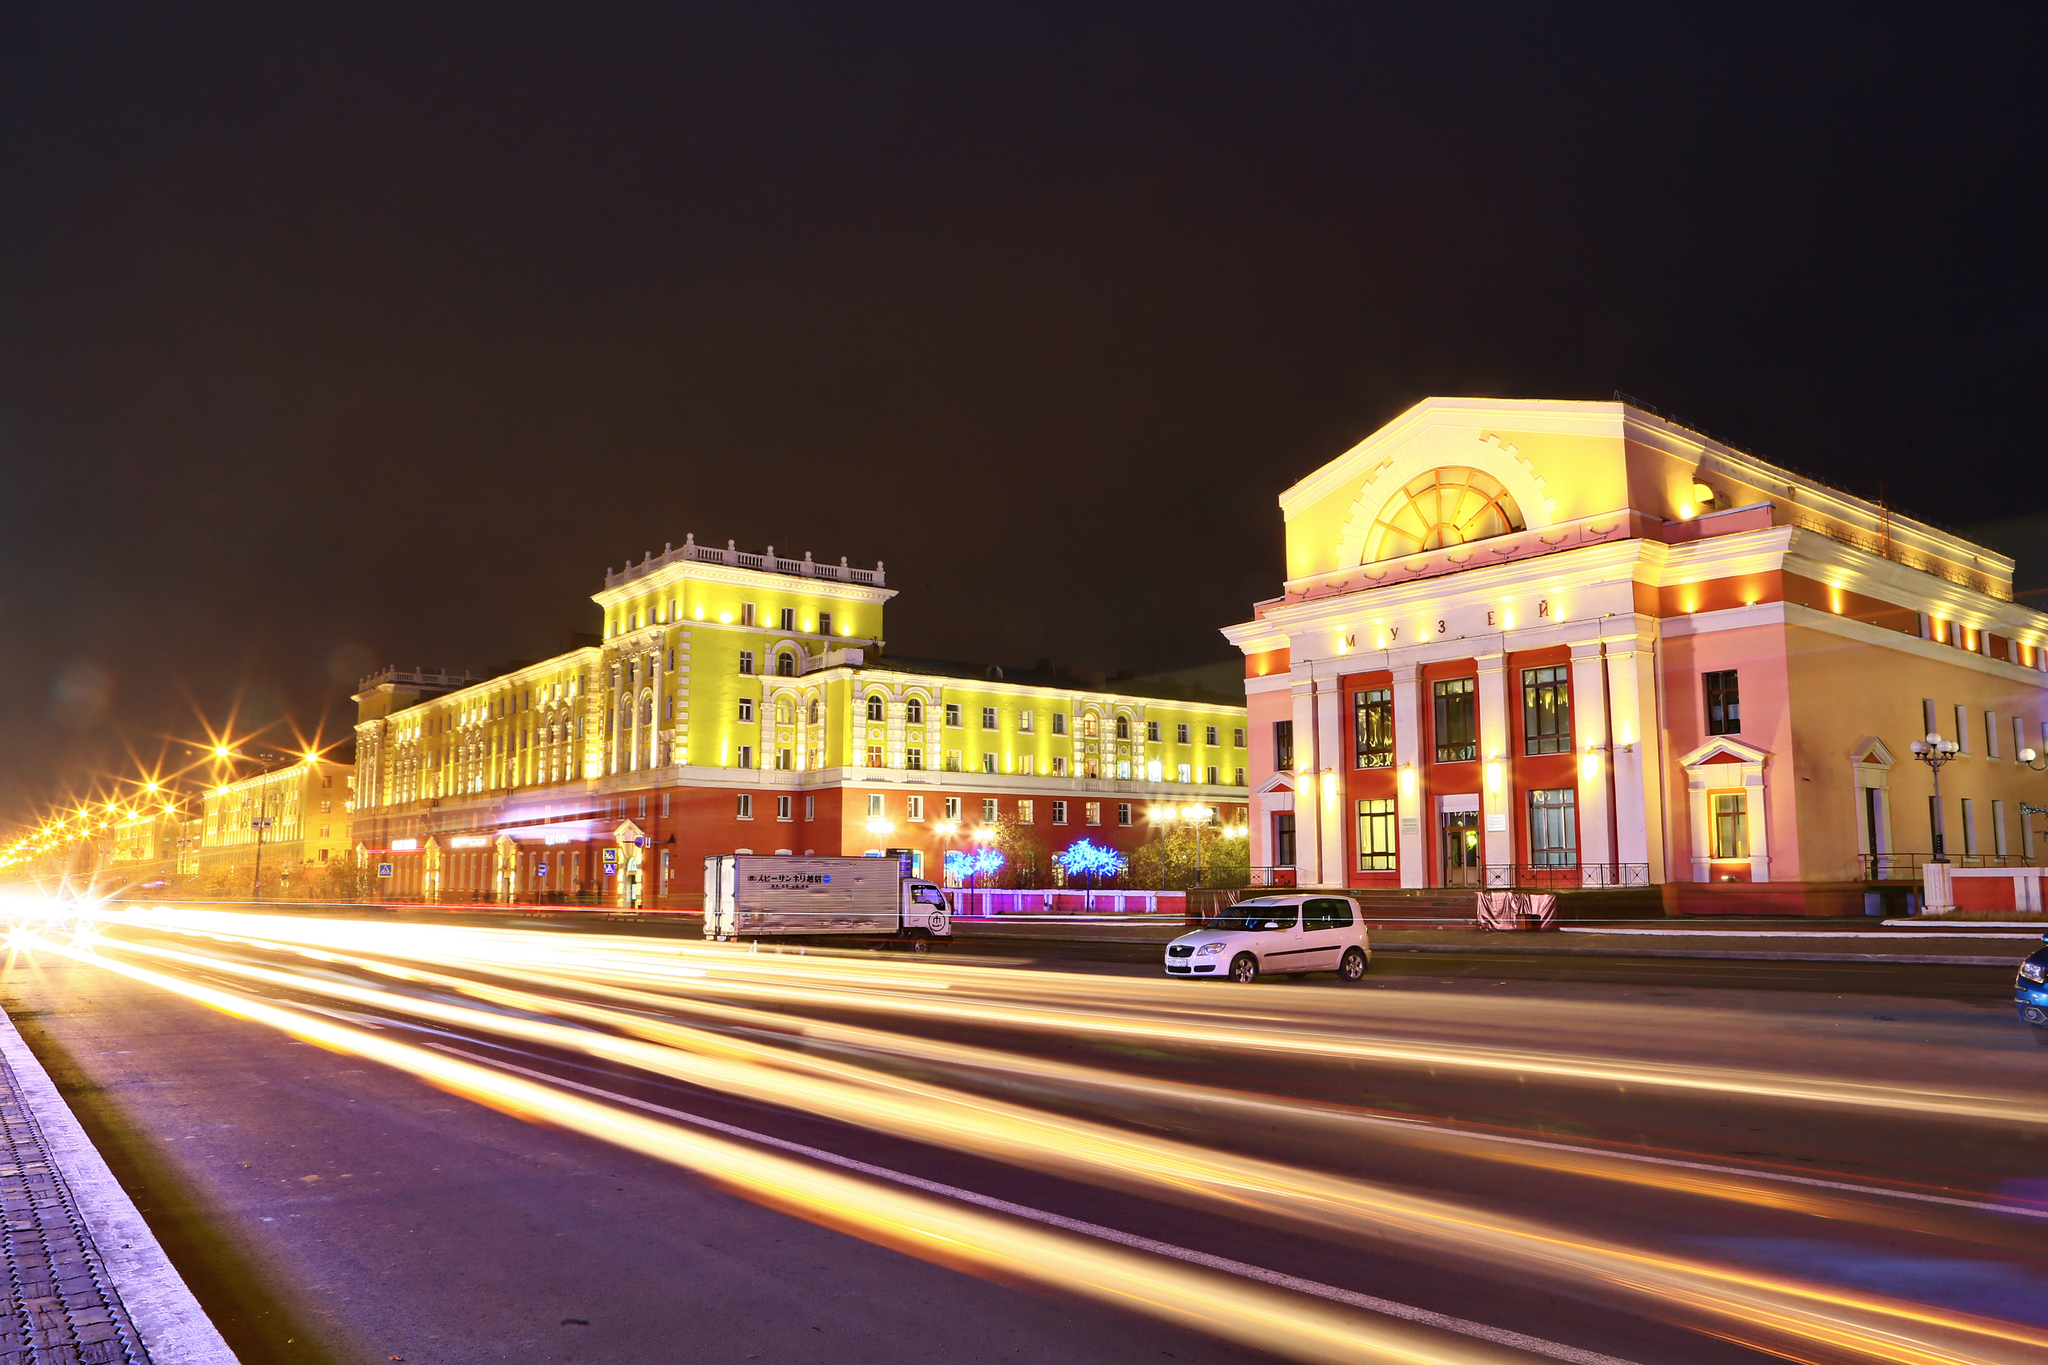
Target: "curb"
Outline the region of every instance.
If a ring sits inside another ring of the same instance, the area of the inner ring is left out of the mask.
[[[52,1165],[64,1183],[114,1289],[134,1326],[152,1365],[239,1365],[236,1358],[169,1260],[153,1234],[4,1010],[0,1010],[0,1048],[40,1132]]]

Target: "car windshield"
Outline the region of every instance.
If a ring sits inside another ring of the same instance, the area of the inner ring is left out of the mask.
[[[1284,929],[1294,927],[1298,913],[1298,904],[1257,901],[1248,901],[1234,905],[1204,926],[1208,929],[1222,931],[1253,931],[1273,928]]]

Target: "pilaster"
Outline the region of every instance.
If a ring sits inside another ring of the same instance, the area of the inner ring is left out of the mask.
[[[1430,883],[1430,842],[1425,826],[1421,785],[1420,667],[1413,663],[1394,665],[1390,672],[1394,726],[1395,764],[1397,774],[1398,864],[1400,883],[1403,887],[1427,887]]]

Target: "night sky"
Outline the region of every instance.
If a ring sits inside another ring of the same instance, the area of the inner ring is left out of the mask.
[[[487,668],[564,649],[607,569],[682,537],[889,566],[891,651],[961,659],[1165,671],[1229,657],[1217,629],[1279,589],[1279,491],[1425,394],[1643,399],[1722,439],[1953,526],[2048,512],[2041,474],[2040,10],[1945,6],[1676,15],[1669,6],[1600,10],[1174,5],[240,7],[73,3],[6,6],[0,47],[0,821],[221,721],[344,734],[355,677],[384,662]],[[2010,519],[1996,535],[2017,551],[2048,538]]]

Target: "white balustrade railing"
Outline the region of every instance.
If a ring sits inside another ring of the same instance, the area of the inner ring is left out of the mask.
[[[776,555],[772,546],[760,554],[739,551],[731,540],[724,549],[697,544],[691,532],[682,547],[666,546],[662,555],[645,554],[639,564],[629,563],[617,573],[606,571],[607,588],[631,581],[678,560],[718,564],[802,577],[854,583],[879,587],[886,583],[884,565],[879,560],[873,569],[852,567],[844,556],[836,565],[815,561],[808,552],[801,560]]]

